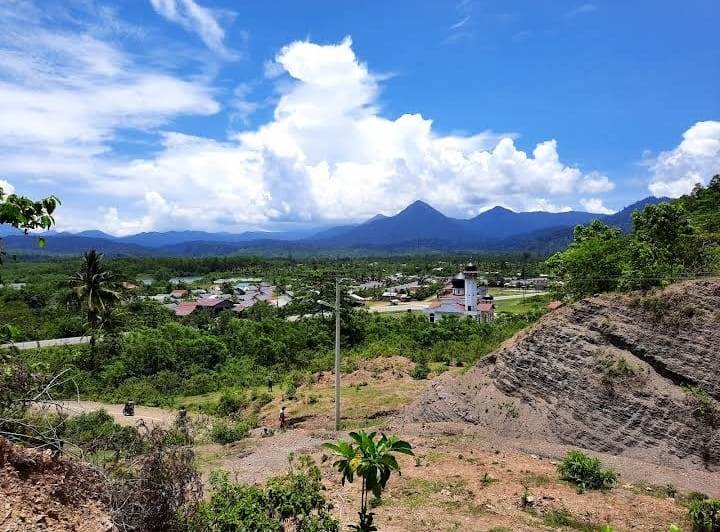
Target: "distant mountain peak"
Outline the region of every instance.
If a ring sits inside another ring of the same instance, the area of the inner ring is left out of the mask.
[[[397,216],[405,214],[435,214],[439,215],[444,216],[442,213],[427,203],[421,200],[416,200],[400,212]]]
[[[485,210],[485,214],[490,213],[496,213],[500,214],[500,213],[504,214],[513,213],[515,212],[511,210],[502,206],[495,206],[490,209],[486,211]]]
[[[367,224],[380,220],[386,219],[388,217],[384,215],[379,213],[364,222],[363,223],[363,224]]]

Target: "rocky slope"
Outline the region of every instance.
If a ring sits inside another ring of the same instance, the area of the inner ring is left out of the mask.
[[[406,412],[407,422],[463,421],[508,437],[555,442],[686,468],[720,471],[720,280],[684,282],[649,294],[611,295],[586,299],[546,315],[537,325],[508,341],[499,350],[461,377],[446,376],[437,380]]]

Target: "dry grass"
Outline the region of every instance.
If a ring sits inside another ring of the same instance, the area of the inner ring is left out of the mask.
[[[666,532],[673,523],[687,530],[686,509],[680,502],[629,489],[615,488],[606,493],[578,493],[573,487],[560,480],[554,463],[519,452],[496,452],[480,447],[471,437],[434,437],[416,436],[411,439],[418,458],[401,457],[402,476],[392,479],[381,503],[374,510],[379,529],[385,531],[426,530],[448,531],[452,530],[475,531],[501,530],[526,531],[562,529],[567,530],[601,530],[604,525],[611,525],[615,531],[633,530]],[[326,463],[324,477],[330,479],[331,486],[329,490],[338,514],[345,524],[353,521],[357,500],[357,486],[340,486],[337,477]],[[520,508],[520,498],[526,486],[535,503],[527,509]]]

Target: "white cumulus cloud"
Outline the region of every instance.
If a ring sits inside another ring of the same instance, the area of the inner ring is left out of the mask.
[[[613,190],[615,185],[608,177],[597,172],[592,172],[585,176],[579,186],[579,191],[583,193],[594,194],[606,192]]]
[[[467,135],[444,135],[434,131],[432,121],[419,114],[406,114],[393,118],[383,116],[378,101],[381,79],[356,57],[349,37],[337,44],[325,45],[304,41],[293,42],[280,50],[274,63],[286,76],[278,81],[279,97],[271,121],[255,129],[238,132],[225,142],[179,134],[166,134],[162,151],[155,157],[111,167],[112,185],[100,185],[103,193],[134,195],[157,192],[173,207],[159,221],[216,227],[284,221],[317,221],[366,218],[380,212],[391,215],[419,197],[452,215],[465,215],[480,206],[501,203],[520,209],[570,210],[563,202],[579,191],[603,192],[613,187],[607,177],[594,173],[587,174],[560,161],[556,140],[541,141],[529,154],[517,147],[513,136],[486,131]]]
[[[649,189],[655,196],[677,197],[690,192],[696,183],[705,184],[714,175],[720,172],[720,121],[702,121],[695,124],[683,133],[683,139],[677,147],[671,150],[662,152],[655,158],[646,161],[652,173]]]
[[[0,26],[0,94],[0,174],[19,184],[52,180],[51,192],[70,195],[57,215],[60,228],[99,228],[115,233],[187,227],[232,230],[279,224],[360,220],[381,213],[392,214],[421,198],[450,215],[467,216],[498,203],[517,210],[567,210],[578,194],[596,195],[611,189],[614,184],[600,173],[586,172],[561,160],[557,141],[550,138],[527,150],[519,148],[517,135],[484,131],[466,134],[444,134],[436,130],[431,119],[418,113],[387,116],[380,104],[381,85],[387,77],[375,73],[356,56],[350,37],[331,45],[298,40],[283,47],[265,68],[276,93],[258,103],[250,100],[250,85],[241,85],[223,110],[207,77],[181,77],[158,66],[147,66],[117,43],[89,32],[62,30],[37,23],[34,16],[15,26]],[[160,129],[179,116],[225,113],[229,117],[273,105],[272,118],[252,129],[239,119],[235,123],[246,127],[221,139]],[[155,0],[156,8],[169,18],[188,16],[188,0]],[[117,144],[131,139],[141,130],[145,150],[126,151]]]
[[[581,198],[579,202],[586,211],[588,212],[600,214],[612,214],[614,211],[606,207],[603,203],[602,199],[598,198]]]

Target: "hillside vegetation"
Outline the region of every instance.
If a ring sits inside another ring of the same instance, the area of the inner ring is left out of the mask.
[[[676,280],[720,272],[720,175],[715,175],[707,187],[697,186],[691,194],[666,203],[650,205],[632,215],[633,225],[630,234],[623,234],[621,230],[596,221],[575,228],[573,241],[566,250],[550,257],[547,262],[559,280],[563,282],[563,291],[572,298],[616,290],[646,289],[666,285]]]

